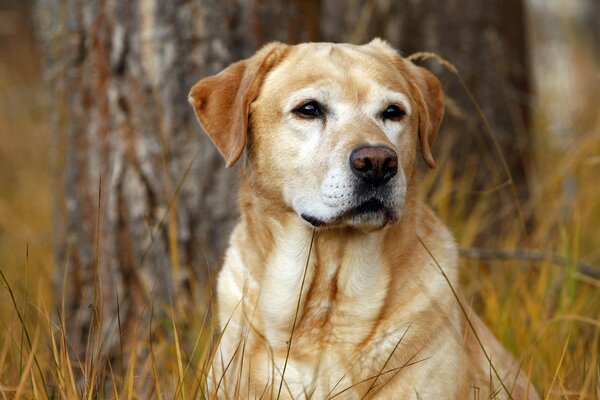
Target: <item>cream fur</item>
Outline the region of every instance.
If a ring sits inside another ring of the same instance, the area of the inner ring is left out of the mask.
[[[222,334],[209,379],[209,391],[221,398],[277,398],[284,367],[285,373],[280,398],[401,399],[473,398],[474,389],[482,400],[498,391],[496,398],[537,399],[537,395],[514,360],[461,298],[492,362],[510,394],[503,389],[490,367],[445,279],[436,265],[437,260],[453,287],[458,289],[457,249],[452,235],[418,196],[418,174],[415,167],[419,141],[425,157],[443,114],[442,95],[436,78],[403,59],[379,39],[365,46],[313,43],[291,46],[272,44],[244,63],[195,86],[190,98],[204,127],[217,125],[219,114],[202,108],[205,101],[217,102],[213,109],[237,107],[233,98],[252,96],[247,114],[234,109],[233,115],[249,115],[249,132],[227,132],[231,135],[248,135],[247,153],[241,173],[240,206],[242,217],[233,233],[218,280],[218,313]],[[396,217],[387,219],[376,213],[352,215],[358,181],[349,167],[348,155],[356,146],[381,143],[398,154],[398,173],[386,184],[385,205]],[[305,119],[293,111],[311,99],[326,107],[323,118]],[[382,120],[381,113],[392,103],[406,111],[402,120]],[[237,93],[212,92],[233,78],[242,81]],[[325,223],[316,229],[301,217],[305,213]],[[217,146],[223,146],[222,133],[207,129]],[[240,94],[243,84],[250,78],[261,83]]]

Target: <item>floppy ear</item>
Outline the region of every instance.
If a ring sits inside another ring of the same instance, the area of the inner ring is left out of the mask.
[[[431,150],[440,126],[444,112],[444,99],[439,80],[429,71],[421,67],[416,66],[409,61],[405,61],[410,65],[410,69],[415,89],[415,98],[417,102],[419,111],[419,136],[423,157],[430,168],[435,168],[435,163]]]
[[[198,121],[215,145],[225,160],[227,168],[231,166],[240,158],[246,143],[248,124],[248,116],[250,104],[256,99],[265,76],[283,57],[287,51],[287,46],[283,44],[274,42],[265,46],[250,58],[234,63],[216,75],[202,79],[192,87],[188,99],[194,109]]]

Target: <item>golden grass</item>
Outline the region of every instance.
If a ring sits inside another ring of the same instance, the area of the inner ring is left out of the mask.
[[[153,315],[153,329],[118,359],[103,363],[97,355],[103,340],[96,329],[84,360],[74,357],[70,348],[69,335],[53,301],[52,285],[51,202],[52,179],[49,167],[49,134],[44,117],[43,95],[34,54],[21,48],[6,50],[0,64],[0,266],[6,281],[0,283],[0,398],[124,398],[173,398],[190,399],[202,397],[207,371],[213,356],[210,348],[213,326],[208,317],[210,305],[189,310],[174,298],[171,305],[148,303],[146,311]],[[442,218],[454,231],[462,248],[472,246],[476,237],[489,232],[504,232],[496,238],[495,248],[506,249],[528,247],[562,255],[571,262],[555,266],[549,261],[505,260],[479,261],[462,258],[462,285],[466,296],[503,344],[515,354],[544,398],[600,399],[600,281],[580,274],[575,267],[578,259],[600,265],[600,121],[595,104],[591,104],[585,126],[578,127],[584,134],[568,148],[556,149],[545,143],[543,126],[535,132],[534,173],[530,178],[532,199],[522,210],[533,222],[526,237],[522,236],[518,213],[514,212],[501,222],[496,220],[498,196],[511,205],[512,191],[504,183],[501,165],[495,173],[489,191],[481,193],[475,204],[468,204],[473,178],[466,172],[459,181],[452,180],[453,165],[446,165],[429,174],[424,183],[424,189],[431,188],[435,180],[439,183],[431,193],[430,202]],[[574,189],[565,195],[565,187]]]
[[[513,219],[502,223],[493,218],[499,210],[485,206],[493,192],[483,195],[476,205],[469,209],[451,201],[451,196],[457,196],[454,187],[467,188],[471,186],[446,180],[432,198],[433,205],[454,230],[461,247],[470,247],[476,236],[487,230],[501,230],[513,232],[496,238],[496,248],[507,249],[529,247],[560,255],[570,261],[563,265],[554,265],[549,261],[529,261],[517,258],[513,260],[480,261],[463,259],[461,272],[464,292],[501,342],[517,356],[544,398],[600,398],[600,281],[583,275],[577,271],[576,262],[581,258],[598,265],[600,237],[600,190],[595,182],[600,171],[600,165],[594,161],[600,153],[600,125],[597,120],[590,136],[584,138],[571,148],[553,152],[539,143],[537,165],[544,178],[532,183],[532,203],[527,211],[536,221],[526,237],[520,236],[516,212]],[[576,194],[571,198],[563,196],[564,182],[568,180],[575,182]]]

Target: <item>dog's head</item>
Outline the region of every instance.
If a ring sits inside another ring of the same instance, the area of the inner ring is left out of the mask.
[[[276,43],[265,46],[251,58],[233,64],[217,75],[200,80],[192,89],[189,98],[199,121],[230,166],[247,150],[246,174],[251,188],[286,209],[292,210],[314,226],[352,226],[369,229],[375,229],[398,220],[404,207],[408,184],[413,174],[418,142],[424,159],[431,168],[435,166],[431,151],[443,114],[443,97],[438,80],[431,73],[402,58],[383,41],[377,39],[366,45],[358,46],[345,44],[309,43],[292,46]]]

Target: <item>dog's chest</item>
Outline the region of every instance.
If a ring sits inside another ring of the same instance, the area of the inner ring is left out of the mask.
[[[285,346],[292,335],[297,347],[309,351],[317,351],[332,346],[350,350],[368,337],[381,316],[389,284],[389,277],[379,255],[379,247],[377,241],[356,243],[351,240],[338,245],[323,240],[312,244],[294,246],[288,242],[276,249],[269,261],[260,294],[260,308],[265,334],[271,344]]]

